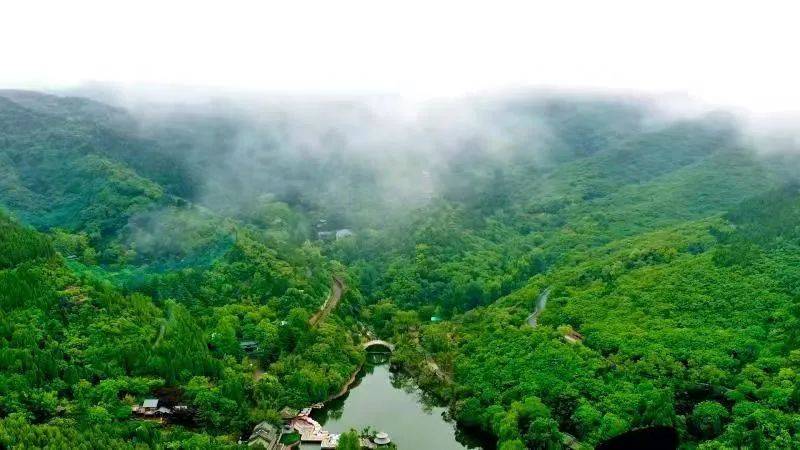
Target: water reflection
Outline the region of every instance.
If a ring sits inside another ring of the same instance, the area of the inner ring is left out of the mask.
[[[371,365],[378,365],[388,363],[391,353],[387,352],[367,352],[367,363]]]
[[[344,432],[352,428],[359,430],[369,427],[377,431],[386,431],[401,450],[423,450],[428,449],[445,450],[478,449],[493,450],[494,446],[491,440],[486,436],[458,429],[447,413],[447,409],[420,390],[412,378],[401,373],[390,372],[388,361],[390,355],[386,353],[370,353],[362,374],[346,396],[328,403],[325,408],[314,412],[314,418],[321,423],[326,430],[339,433]]]

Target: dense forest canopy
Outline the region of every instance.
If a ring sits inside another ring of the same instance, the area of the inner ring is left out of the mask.
[[[143,102],[128,104],[89,92],[82,97],[0,90],[0,444],[7,447],[96,448],[232,448],[261,421],[280,422],[280,410],[318,403],[339,392],[366,358],[360,344],[368,334],[397,344],[392,360],[448,406],[459,423],[491,435],[500,449],[592,447],[631,430],[663,425],[675,430],[683,448],[798,448],[800,440],[800,154],[783,136],[779,147],[753,137],[745,119],[722,112],[680,114],[660,108],[658,99],[552,94],[490,96],[409,105],[394,97],[221,99],[183,103]],[[133,417],[131,407],[153,396],[189,406],[192,416],[168,427]],[[347,285],[340,302],[322,321],[318,314],[337,279]]]

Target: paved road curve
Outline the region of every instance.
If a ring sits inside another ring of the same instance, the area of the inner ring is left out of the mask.
[[[534,328],[537,326],[537,320],[539,316],[546,306],[547,301],[550,294],[550,288],[547,288],[538,296],[535,303],[535,307],[533,313],[530,314],[526,320],[527,324]]]

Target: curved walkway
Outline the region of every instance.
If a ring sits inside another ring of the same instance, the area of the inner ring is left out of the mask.
[[[336,308],[346,287],[342,279],[334,276],[331,288],[331,293],[321,309],[312,316],[309,320],[309,324],[313,327],[317,326],[321,322]]]

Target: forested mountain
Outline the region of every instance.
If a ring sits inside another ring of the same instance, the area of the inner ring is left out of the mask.
[[[370,99],[288,99],[253,102],[217,101],[188,105],[107,105],[90,99],[0,90],[0,431],[0,443],[12,447],[231,447],[260,420],[278,421],[282,407],[303,407],[336,394],[365,359],[359,345],[367,332],[398,344],[392,360],[448,405],[459,423],[491,435],[500,449],[590,447],[633,429],[662,424],[676,429],[684,448],[794,448],[800,445],[800,269],[800,151],[765,149],[750,138],[741,119],[721,112],[679,117],[661,112],[656,101],[573,95],[498,96],[434,104],[404,116],[394,104]],[[151,395],[173,396],[197,413],[184,424],[167,427],[131,418],[131,405]],[[338,307],[319,324],[310,319],[329,295],[334,276],[348,286]],[[327,241],[318,232],[352,229],[353,237]],[[260,352],[249,355],[239,343],[256,341]]]
[[[313,245],[292,241],[294,213],[285,205],[266,200],[261,206],[263,226],[255,226],[221,216],[170,193],[171,188],[156,181],[176,167],[155,165],[147,143],[110,120],[120,112],[82,99],[65,99],[28,93],[15,93],[3,100],[3,190],[1,196],[4,207],[47,234],[31,229],[2,213],[0,225],[0,300],[2,304],[2,372],[0,376],[0,407],[3,419],[0,440],[6,446],[90,448],[168,446],[217,447],[234,446],[239,435],[260,420],[277,418],[277,410],[287,405],[305,405],[335,393],[363,359],[349,330],[353,320],[332,316],[313,330],[308,320],[328,295],[332,275],[343,270],[325,259]],[[193,429],[162,429],[155,422],[131,421],[131,405],[160,391],[179,392],[177,400],[197,410]],[[262,351],[247,357],[239,344],[241,340],[254,340]]]

